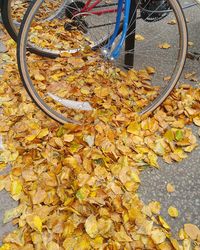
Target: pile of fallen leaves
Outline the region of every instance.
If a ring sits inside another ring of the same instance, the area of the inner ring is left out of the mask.
[[[122,88],[122,94],[118,97],[120,106],[114,106],[109,95],[105,95],[103,105],[99,105],[92,124],[78,125],[70,124],[60,125],[46,116],[32,103],[21,83],[16,65],[14,43],[4,36],[9,53],[1,55],[1,60],[5,62],[4,73],[0,80],[0,102],[2,110],[0,117],[0,132],[3,136],[4,148],[0,153],[0,168],[4,168],[7,164],[12,163],[12,169],[8,174],[0,176],[0,190],[7,190],[13,199],[19,202],[18,206],[6,212],[4,219],[4,223],[11,221],[18,226],[16,230],[4,237],[0,250],[32,250],[107,249],[158,249],[163,250],[178,249],[199,249],[200,241],[200,231],[195,225],[187,224],[180,230],[179,235],[181,242],[175,239],[171,233],[170,227],[160,215],[161,204],[156,201],[144,206],[137,194],[137,190],[140,184],[140,173],[148,166],[159,168],[158,161],[159,156],[169,163],[173,161],[181,162],[197,145],[197,141],[190,128],[185,125],[194,123],[196,126],[200,126],[200,89],[184,85],[174,91],[161,107],[148,117],[144,116],[140,117],[130,108],[123,107],[123,99],[126,95],[124,88],[124,81],[118,83],[118,89]],[[171,206],[168,213],[177,218],[178,211]],[[105,92],[113,92],[108,86]],[[169,190],[174,189],[169,186]]]

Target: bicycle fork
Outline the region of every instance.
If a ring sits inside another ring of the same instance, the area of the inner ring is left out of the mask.
[[[115,28],[113,33],[110,39],[103,49],[102,52],[104,56],[111,60],[114,60],[118,58],[123,45],[125,42],[125,64],[127,68],[131,67],[133,66],[134,58],[134,54],[129,52],[134,52],[135,40],[136,16],[136,0],[118,0],[118,4],[117,11]],[[117,37],[120,31],[120,28],[122,12],[124,12],[124,18],[123,22],[122,33],[120,38],[116,46],[115,46],[113,50],[112,48]],[[124,9],[123,7],[124,4]]]

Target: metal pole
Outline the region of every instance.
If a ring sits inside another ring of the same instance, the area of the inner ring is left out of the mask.
[[[124,59],[125,63],[125,68],[127,68],[128,69],[133,67],[134,63],[134,57],[135,41],[136,25],[137,9],[136,11],[137,4],[136,0],[131,0],[131,3],[129,17],[129,27],[127,33],[127,35],[125,41],[125,55]]]

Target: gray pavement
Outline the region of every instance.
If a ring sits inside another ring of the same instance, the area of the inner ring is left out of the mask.
[[[199,147],[187,156],[189,157],[180,163],[176,163],[169,165],[160,160],[161,169],[158,170],[151,168],[143,172],[141,186],[139,190],[139,194],[142,200],[147,203],[153,200],[160,201],[162,205],[161,213],[167,220],[173,229],[172,231],[176,234],[183,225],[185,223],[193,223],[200,226],[200,151]],[[186,16],[189,20],[188,26],[189,30],[189,40],[195,44],[189,49],[192,51],[200,51],[200,10],[196,7],[185,11]],[[7,232],[12,228],[11,224],[3,225],[1,223],[4,212],[9,208],[16,206],[16,202],[13,202],[5,192],[0,192],[0,241],[3,234]],[[184,74],[190,72],[196,71],[196,75],[200,80],[200,63],[196,61],[187,60],[181,80],[181,82],[187,82],[189,81],[184,79]],[[170,218],[167,213],[167,210],[170,205],[177,207],[179,211],[179,217],[175,219]],[[172,183],[175,187],[175,192],[171,194],[167,193],[166,187],[167,183]],[[0,41],[0,53],[5,52],[5,47]],[[194,133],[197,133],[197,128],[193,127]],[[193,85],[198,83],[189,82]],[[158,57],[158,61],[163,59]],[[0,74],[2,73],[0,69]]]
[[[167,164],[160,159],[160,168],[159,170],[151,168],[143,172],[141,179],[141,185],[139,190],[139,194],[142,200],[147,204],[151,201],[159,201],[161,204],[161,214],[167,221],[172,228],[172,232],[176,235],[180,229],[186,223],[191,223],[200,226],[200,177],[200,149],[199,147],[187,156],[189,157],[180,162],[172,164]],[[173,206],[177,208],[179,212],[179,216],[175,219],[170,217],[167,211],[169,206]],[[172,193],[168,193],[166,187],[169,182],[175,187],[175,191]],[[193,127],[194,132],[197,130]]]
[[[160,160],[160,170],[153,169],[151,168],[143,172],[141,180],[141,185],[139,190],[139,194],[142,200],[146,203],[154,200],[161,202],[162,206],[161,213],[170,225],[175,235],[185,223],[192,223],[200,226],[200,151],[200,147],[199,147],[187,156],[189,157],[180,163],[167,164]],[[200,52],[200,8],[196,7],[191,7],[193,8],[185,10],[185,14],[188,21],[189,41],[193,42],[193,46],[189,47],[189,51],[194,52]],[[196,86],[200,84],[200,62],[187,59],[184,70],[180,82],[189,83]],[[179,217],[175,219],[172,218],[168,215],[167,210],[169,206],[175,206],[179,211]],[[191,82],[183,77],[187,72],[195,72],[198,82]],[[175,187],[175,192],[170,194],[167,192],[166,187],[167,183],[172,183]],[[197,134],[197,127],[193,126],[191,127],[198,138],[197,142],[200,142],[200,138]]]

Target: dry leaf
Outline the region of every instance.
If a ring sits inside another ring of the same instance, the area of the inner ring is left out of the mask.
[[[160,244],[164,242],[166,238],[166,236],[164,232],[159,229],[154,229],[153,231],[152,229],[151,236],[151,237],[154,243],[156,244]]]
[[[193,121],[195,125],[200,127],[200,116],[196,116],[198,117],[194,117],[193,120]]]
[[[160,216],[158,216],[160,222],[165,229],[170,230],[170,227],[164,219]]]
[[[93,215],[91,215],[86,219],[85,224],[85,229],[87,233],[91,238],[95,238],[97,236],[98,232],[98,224],[95,216]]]
[[[198,236],[199,238],[200,236],[200,230],[196,225],[192,224],[184,224],[184,230],[189,237],[193,240],[196,240]]]
[[[25,208],[25,206],[21,204],[22,205],[17,206],[19,207],[13,208],[11,209],[6,211],[4,215],[4,218],[3,223],[7,223],[11,221],[15,218],[19,217],[23,212]]]
[[[139,41],[143,41],[145,39],[142,35],[138,34],[136,34],[135,37],[136,40]]]
[[[175,25],[177,23],[175,19],[170,19],[172,20],[168,21],[168,24],[173,25]]]
[[[163,49],[167,49],[171,48],[171,45],[166,42],[164,43],[159,45],[159,48]]]
[[[167,192],[171,193],[175,191],[175,190],[174,186],[170,183],[168,183],[166,189],[167,187]]]
[[[156,201],[151,201],[153,202],[150,202],[148,206],[150,207],[152,213],[156,214],[160,214],[161,205],[160,202]]]
[[[171,205],[168,209],[168,213],[171,217],[175,218],[179,216],[179,212],[178,212],[177,208],[176,208],[172,206]]]

